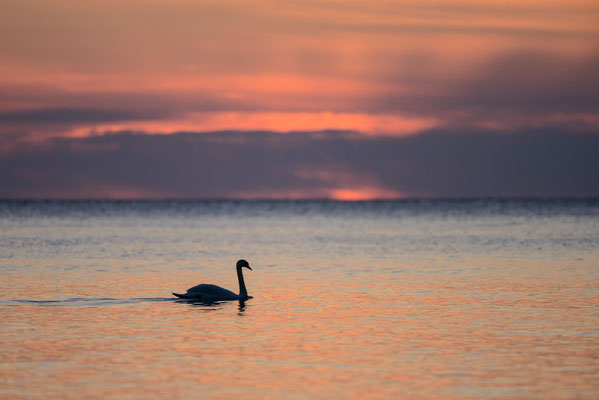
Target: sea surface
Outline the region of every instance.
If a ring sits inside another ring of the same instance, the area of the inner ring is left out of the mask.
[[[483,200],[416,200],[371,202],[277,201],[0,201],[0,399],[295,399],[599,399],[599,200]],[[200,283],[214,283],[237,292],[235,262],[246,258],[254,270],[243,270],[251,300],[209,304],[177,301],[170,295]]]

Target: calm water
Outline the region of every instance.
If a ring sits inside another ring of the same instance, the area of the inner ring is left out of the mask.
[[[308,202],[0,202],[0,399],[43,399],[320,398],[355,399],[428,398],[599,398],[599,201],[484,201],[420,201],[352,203]],[[237,291],[234,263],[245,257],[255,269],[244,273],[251,299],[244,304],[225,302],[208,306],[173,301],[170,294],[200,283],[215,283]]]

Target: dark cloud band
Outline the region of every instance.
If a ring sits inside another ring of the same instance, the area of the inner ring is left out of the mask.
[[[329,189],[342,188],[380,187],[410,196],[455,197],[576,197],[599,196],[599,158],[595,156],[599,145],[599,133],[572,133],[545,129],[506,133],[475,131],[465,132],[439,131],[406,137],[368,137],[350,132],[300,132],[284,134],[264,131],[244,132],[181,133],[165,135],[125,132],[94,137],[52,140],[41,144],[23,144],[0,154],[0,197],[68,198],[119,197],[118,193],[130,193],[129,197],[226,198],[249,194],[253,197],[268,197],[278,193],[323,193]]]

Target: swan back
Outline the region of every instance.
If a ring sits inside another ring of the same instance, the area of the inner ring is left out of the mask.
[[[204,301],[232,300],[240,299],[239,295],[231,291],[216,285],[210,284],[200,284],[187,290],[184,298],[202,299]]]

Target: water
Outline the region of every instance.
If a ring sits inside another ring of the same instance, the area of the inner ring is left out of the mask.
[[[43,399],[286,398],[386,399],[391,398],[598,398],[599,390],[599,200],[490,200],[472,201],[412,201],[349,203],[327,202],[212,202],[190,201],[133,202],[0,202],[0,399]],[[251,299],[244,304],[229,302],[205,305],[174,301],[169,294],[199,283],[215,283],[237,292],[234,264],[238,258],[247,258],[254,270],[244,272]]]

